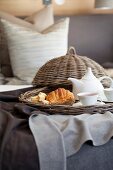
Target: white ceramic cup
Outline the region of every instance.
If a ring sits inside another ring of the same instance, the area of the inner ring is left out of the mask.
[[[81,92],[83,93],[78,93],[77,95],[82,105],[87,106],[91,105],[95,105],[97,102],[98,96],[98,92]]]
[[[113,88],[105,88],[104,90],[105,96],[106,94],[107,101],[112,102],[113,102]]]

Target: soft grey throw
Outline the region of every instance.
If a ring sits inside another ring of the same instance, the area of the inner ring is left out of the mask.
[[[52,115],[48,116],[40,114],[33,114],[29,119],[29,125],[35,139],[36,144],[38,149],[40,165],[40,169],[43,170],[66,170],[66,157],[70,156],[77,152],[85,141],[91,140],[93,143],[93,145],[98,146],[106,143],[113,135],[113,114],[110,112],[105,112],[105,114],[97,114],[99,113],[92,115],[88,114],[84,114],[77,116]]]

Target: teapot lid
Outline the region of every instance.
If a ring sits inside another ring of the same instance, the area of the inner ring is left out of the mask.
[[[86,72],[84,76],[83,75],[82,80],[87,80],[85,79],[89,80],[96,79],[96,78],[93,73],[91,67],[88,67]]]

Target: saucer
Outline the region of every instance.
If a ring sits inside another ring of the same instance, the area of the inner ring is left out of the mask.
[[[74,107],[85,106],[85,105],[83,105],[80,101],[78,102],[73,104],[72,106]],[[101,102],[102,101],[98,101],[93,105],[104,105],[105,103],[103,101]],[[88,106],[94,106],[92,105],[86,105]]]

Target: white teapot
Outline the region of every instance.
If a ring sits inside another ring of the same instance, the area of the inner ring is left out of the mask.
[[[76,97],[77,97],[77,93],[84,92],[98,92],[99,96],[102,99],[100,100],[107,101],[107,99],[104,93],[104,88],[102,84],[101,85],[101,80],[105,79],[105,78],[110,80],[111,82],[111,87],[113,87],[113,80],[108,76],[103,76],[99,78],[96,78],[93,73],[90,67],[88,67],[86,74],[81,78],[83,79],[68,78],[68,81],[69,79],[72,83],[73,87],[73,92]]]

